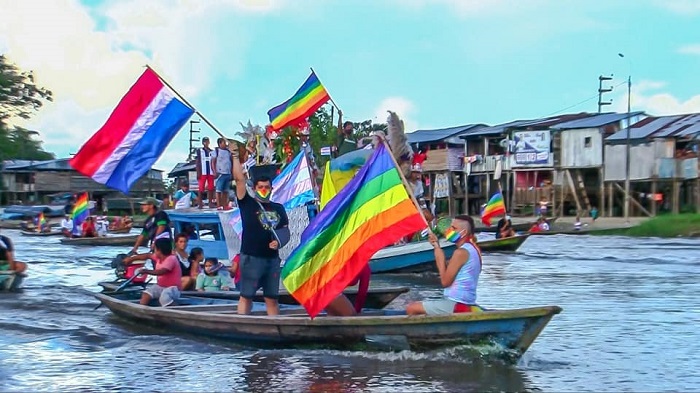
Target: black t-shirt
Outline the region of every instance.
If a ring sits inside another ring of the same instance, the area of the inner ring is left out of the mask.
[[[161,233],[160,237],[172,238],[170,228],[170,223],[168,215],[162,209],[153,215],[149,216],[144,223],[144,227],[142,233],[146,237],[152,242],[155,240],[157,230],[158,226],[164,225],[166,228],[163,233]]]
[[[7,254],[8,252],[12,252],[14,251],[13,246],[11,240],[7,237],[3,235],[0,235],[0,261],[7,261],[8,259]]]
[[[244,198],[238,200],[241,216],[243,230],[241,242],[241,254],[264,258],[272,258],[279,257],[279,251],[270,248],[269,243],[275,239],[269,228],[279,229],[288,226],[288,218],[283,205],[274,202],[264,203],[258,203],[247,192]],[[259,208],[262,205],[264,212]]]

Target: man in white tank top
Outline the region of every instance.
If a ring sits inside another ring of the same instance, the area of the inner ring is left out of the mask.
[[[433,246],[436,264],[442,286],[444,290],[442,299],[410,303],[407,308],[407,315],[432,315],[449,314],[459,312],[478,312],[483,310],[476,303],[476,291],[482,263],[480,250],[474,241],[473,231],[474,223],[471,217],[464,215],[454,217],[451,225],[444,235],[448,241],[455,243],[456,248],[450,260],[446,262],[445,254],[435,235],[431,233],[428,239]]]

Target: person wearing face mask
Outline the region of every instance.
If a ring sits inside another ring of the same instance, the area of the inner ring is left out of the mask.
[[[270,178],[263,176],[256,178],[253,183],[253,196],[249,195],[246,184],[247,180],[239,159],[234,157],[233,164],[233,173],[236,185],[236,195],[240,211],[242,226],[242,233],[240,255],[240,296],[238,307],[238,314],[249,314],[252,307],[252,299],[259,288],[262,287],[268,315],[278,315],[279,311],[278,299],[279,293],[280,263],[279,250],[289,240],[288,217],[283,205],[270,200],[272,189]]]
[[[456,248],[448,263],[436,236],[432,232],[429,236],[429,242],[433,245],[436,264],[439,274],[441,284],[444,290],[442,299],[410,303],[407,308],[407,315],[435,315],[465,312],[478,312],[483,310],[476,303],[477,285],[482,266],[482,259],[480,250],[476,244],[473,233],[474,223],[471,217],[465,215],[455,216],[445,235],[445,239],[456,244]]]

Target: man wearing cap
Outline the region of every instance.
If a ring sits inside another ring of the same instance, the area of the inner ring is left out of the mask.
[[[197,194],[189,190],[189,184],[187,180],[182,180],[180,183],[180,188],[173,196],[175,204],[175,209],[183,209],[188,208],[195,204],[197,199]],[[200,203],[200,209],[201,207],[201,201]]]
[[[158,209],[159,202],[154,198],[148,197],[140,202],[142,212],[149,215],[145,221],[142,233],[138,237],[131,251],[135,254],[143,241],[147,239],[149,242],[149,247],[152,247],[155,240],[163,238],[168,239],[172,239],[169,217],[164,211]]]
[[[212,166],[213,152],[209,147],[210,141],[208,137],[204,137],[202,140],[203,147],[196,150],[196,168],[199,190],[199,209],[203,208],[204,194],[206,188],[210,208],[215,207],[214,178],[214,171]]]

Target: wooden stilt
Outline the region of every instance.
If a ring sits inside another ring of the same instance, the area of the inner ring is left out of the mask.
[[[598,205],[599,211],[601,216],[605,216],[605,196],[604,173],[604,168],[602,165],[599,169],[598,180],[600,188],[599,193],[599,199],[598,197],[599,203],[599,207]]]
[[[652,179],[651,186],[650,211],[652,215],[652,216],[656,216],[657,204],[657,202],[655,198],[657,193],[657,180],[655,177]]]
[[[576,189],[574,185],[573,179],[568,169],[566,169],[565,172],[566,178],[575,202],[577,209],[577,214],[581,214],[582,210],[582,208],[579,200],[577,194]]]
[[[613,217],[613,200],[614,195],[613,188],[613,182],[609,182],[608,185],[608,196],[607,194],[608,200],[608,215],[609,217]]]
[[[672,213],[674,214],[678,214],[680,209],[679,208],[680,189],[680,185],[678,179],[674,178],[672,182]]]
[[[630,197],[630,202],[636,206],[643,212],[648,216],[652,217],[652,214],[647,210],[635,199]],[[621,192],[625,195],[626,195],[624,188],[615,182],[613,182],[614,186]]]

